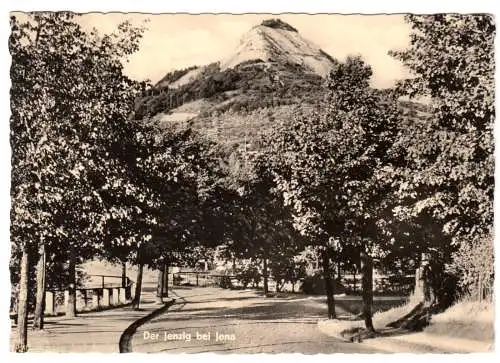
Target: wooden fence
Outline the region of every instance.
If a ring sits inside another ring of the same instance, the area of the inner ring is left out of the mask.
[[[207,271],[185,271],[173,273],[173,285],[183,285],[203,287],[221,287],[226,288],[241,285],[238,275],[222,275]],[[404,296],[409,294],[414,289],[414,276],[383,276],[379,277],[374,277],[374,282],[373,286],[375,294],[383,294]],[[360,275],[349,275],[342,276],[341,283],[343,287],[342,292],[350,294],[357,294],[361,293],[361,282]],[[269,280],[269,286],[274,285],[274,280],[270,275]]]
[[[91,283],[86,286],[81,286],[76,288],[76,305],[77,311],[90,311],[104,309],[111,307],[124,305],[130,302],[132,297],[132,287],[134,282],[127,277],[123,282],[122,276],[108,275],[88,275],[91,279]],[[44,302],[45,308],[44,312],[46,316],[64,314],[67,310],[69,299],[69,291],[67,288],[53,287],[47,287],[45,294],[45,300]],[[17,313],[17,305],[15,300],[11,300],[11,316],[15,321]]]
[[[187,271],[183,272],[179,272],[173,273],[173,285],[179,286],[180,285],[188,285],[202,287],[229,287],[230,284],[234,285],[238,283],[237,276],[233,275],[226,275],[214,274],[211,272],[196,272]]]
[[[77,311],[84,311],[104,309],[110,307],[123,305],[128,303],[132,297],[132,285],[135,283],[127,277],[125,281],[122,281],[122,276],[108,275],[88,275],[91,279],[91,283],[86,286],[76,288],[76,299]],[[69,290],[56,288],[47,288],[45,295],[45,315],[54,315],[66,311],[69,297]]]

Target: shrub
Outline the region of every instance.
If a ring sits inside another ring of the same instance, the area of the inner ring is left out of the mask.
[[[322,275],[318,273],[314,275],[305,277],[301,286],[299,290],[306,294],[325,294],[326,292],[324,280]],[[345,288],[335,279],[334,288],[334,293],[337,294],[345,293]]]
[[[173,277],[173,284],[176,285],[180,285],[183,280],[184,280],[180,275],[174,274]]]
[[[489,234],[469,241],[464,241],[459,248],[453,255],[453,261],[450,265],[450,271],[457,275],[459,285],[464,292],[480,300],[491,297],[493,292],[494,264],[493,238]]]
[[[256,266],[249,264],[244,264],[239,270],[237,273],[237,277],[238,281],[242,284],[245,289],[248,285],[256,280],[260,280],[260,276],[258,268]]]
[[[231,277],[229,276],[222,276],[219,281],[218,286],[225,289],[231,289],[233,286],[231,281]]]

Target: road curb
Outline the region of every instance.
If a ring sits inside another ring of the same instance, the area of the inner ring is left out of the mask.
[[[161,307],[155,310],[143,317],[135,321],[126,328],[123,332],[120,337],[119,344],[119,353],[132,353],[132,338],[137,329],[144,324],[159,315],[166,311],[175,303],[176,299],[172,299]]]

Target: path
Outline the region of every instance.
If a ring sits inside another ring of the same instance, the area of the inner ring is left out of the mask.
[[[45,318],[45,326],[43,331],[33,331],[28,327],[28,342],[29,352],[56,352],[60,353],[73,352],[119,352],[119,340],[122,333],[130,324],[162,306],[155,302],[155,296],[156,288],[153,282],[145,282],[141,296],[141,311],[134,311],[129,307],[118,308],[104,311],[84,313],[79,314],[76,318],[70,319],[63,316]],[[11,350],[14,345],[17,329],[11,329]]]
[[[315,298],[301,295],[291,298],[264,298],[254,291],[244,291],[224,290],[217,288],[198,288],[176,287],[174,291],[176,302],[168,311],[139,328],[132,340],[132,350],[136,352],[192,353],[207,352],[234,353],[303,353],[307,354],[322,353],[365,353],[378,352],[375,348],[357,344],[347,343],[321,333],[317,326],[317,321],[326,316],[326,304]],[[226,336],[225,342],[218,339],[220,335]],[[197,340],[197,334],[199,339],[203,336],[206,340]]]
[[[132,352],[194,353],[199,352],[246,353],[351,353],[358,352],[363,353],[378,352],[377,348],[358,344],[346,343],[319,331],[317,324],[318,319],[326,317],[326,305],[323,297],[314,297],[302,295],[289,295],[285,298],[265,298],[258,292],[251,290],[240,291],[209,288],[175,287],[171,294],[177,301],[170,309],[138,328],[131,340]],[[157,303],[155,297],[155,281],[144,282],[142,294],[140,311],[134,311],[129,307],[120,308],[97,312],[81,313],[78,317],[71,319],[62,316],[46,318],[44,331],[28,331],[29,352],[118,352],[120,336],[132,323],[163,306]],[[16,329],[11,329],[11,348],[15,343]],[[343,313],[340,303],[336,308],[339,314]],[[158,334],[158,340],[150,340],[154,334]],[[348,302],[346,308],[350,307],[355,302]],[[197,340],[197,334],[200,338],[204,335],[205,340]],[[225,337],[224,341],[218,338],[221,334]]]

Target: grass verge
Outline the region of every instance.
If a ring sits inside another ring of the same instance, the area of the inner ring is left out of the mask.
[[[491,301],[478,302],[465,299],[458,302],[442,313],[434,315],[431,320],[430,325],[424,329],[423,333],[435,339],[459,339],[489,343],[494,341],[494,307]],[[353,317],[342,319],[323,320],[318,322],[319,329],[326,334],[340,338],[345,339],[363,330],[364,326],[364,321]],[[388,310],[375,313],[373,317],[373,323],[376,330],[386,330],[386,325],[409,313],[418,303],[417,299],[410,297],[407,302]]]

